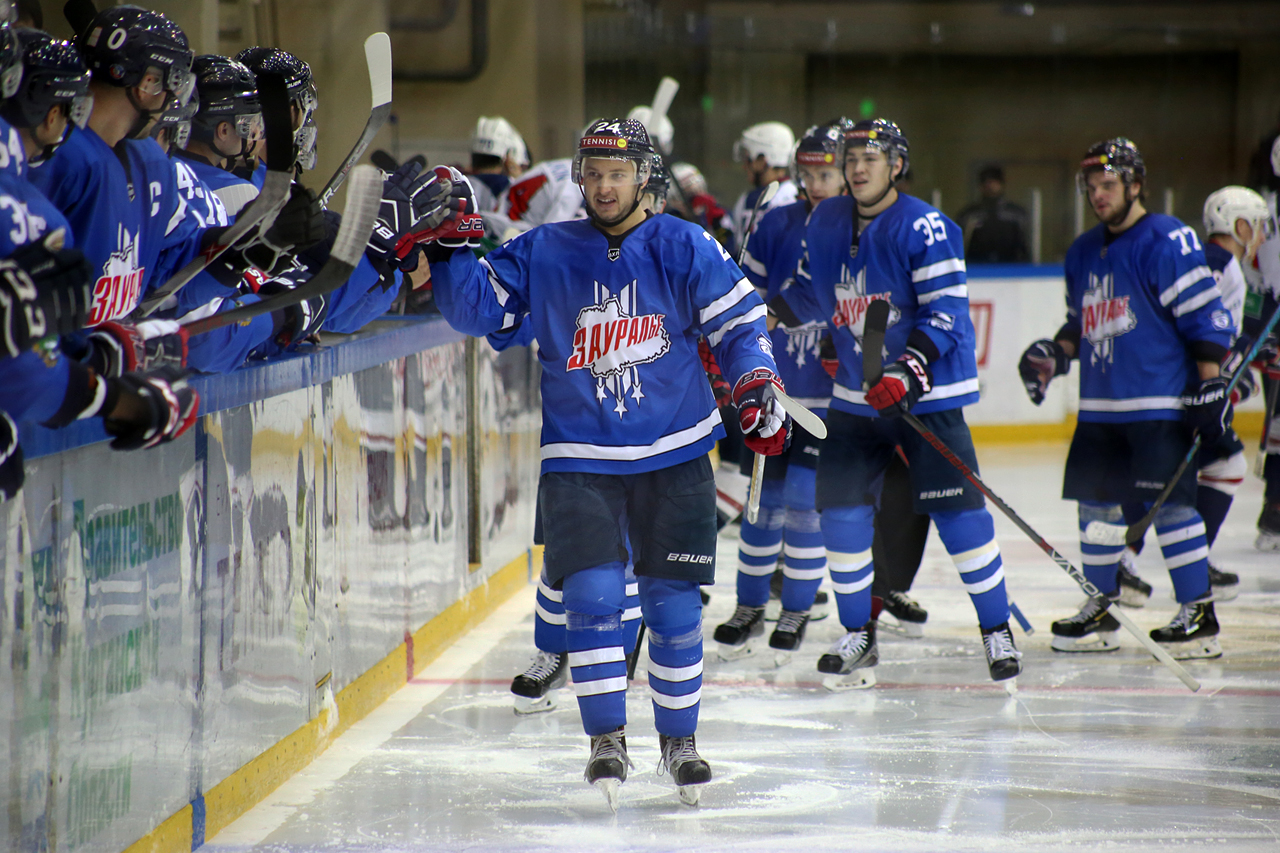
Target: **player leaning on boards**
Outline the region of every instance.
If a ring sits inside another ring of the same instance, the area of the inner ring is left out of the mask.
[[[847,677],[827,681],[832,688],[871,686],[878,657],[871,601],[873,524],[876,482],[899,445],[909,462],[916,511],[930,515],[977,611],[991,678],[1000,681],[1016,677],[1022,667],[1008,624],[1010,614],[1001,557],[983,495],[898,415],[911,410],[975,472],[978,464],[961,407],[979,399],[974,330],[970,319],[962,236],[957,226],[929,204],[896,191],[895,182],[908,168],[908,142],[896,124],[880,119],[859,121],[845,135],[841,157],[849,196],[829,199],[815,209],[806,228],[805,249],[793,287],[783,291],[783,298],[800,319],[830,319],[839,362],[817,472],[816,501],[841,622],[847,632],[818,662],[819,671]],[[887,365],[879,382],[864,390],[862,347],[867,306],[874,300],[886,300],[892,307],[884,348]]]
[[[1078,181],[1100,223],[1073,241],[1065,261],[1067,321],[1052,340],[1037,340],[1024,354],[1018,367],[1032,401],[1038,405],[1051,378],[1067,373],[1072,358],[1081,363],[1079,419],[1066,464],[1062,496],[1078,501],[1085,576],[1107,596],[1118,599],[1118,565],[1124,546],[1090,543],[1083,532],[1092,520],[1122,525],[1122,502],[1142,502],[1149,511],[1190,447],[1194,429],[1200,432],[1206,447],[1213,447],[1230,423],[1231,411],[1219,365],[1228,352],[1234,325],[1194,230],[1173,217],[1147,212],[1143,205],[1145,166],[1135,143],[1122,137],[1094,144],[1082,160]],[[1196,509],[1196,471],[1189,467],[1154,519],[1158,539],[1181,609],[1170,624],[1149,634],[1177,659],[1219,657],[1218,630],[1210,587],[1205,524]],[[1118,621],[1091,597],[1077,615],[1052,623],[1054,650],[1071,652],[1115,651]]]
[[[785,446],[786,419],[767,391],[777,380],[764,323],[765,307],[733,261],[702,229],[672,217],[651,214],[641,207],[641,194],[652,170],[653,152],[645,127],[635,120],[600,120],[588,127],[572,166],[591,218],[534,227],[478,261],[467,247],[428,246],[436,299],[449,324],[468,334],[481,335],[532,322],[542,366],[543,431],[539,500],[548,580],[564,594],[569,662],[585,730],[592,740],[586,780],[601,787],[613,807],[630,763],[624,732],[626,676],[622,631],[628,537],[632,548],[643,615],[649,630],[649,681],[662,754],[659,769],[670,772],[685,802],[694,802],[712,773],[694,746],[703,668],[699,585],[713,582],[716,533],[714,480],[707,454],[724,429],[697,352],[697,335],[706,335],[727,374],[737,379],[734,394],[748,443],[758,452],[776,455]]]

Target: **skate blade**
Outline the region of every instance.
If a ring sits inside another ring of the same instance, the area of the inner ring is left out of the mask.
[[[1215,586],[1211,587],[1212,594],[1214,602],[1225,602],[1233,600],[1237,598],[1239,594],[1238,584],[1226,586]]]
[[[616,814],[619,804],[619,795],[620,781],[615,778],[602,778],[593,783],[595,787],[601,791],[605,798],[611,810]]]
[[[774,651],[773,664],[775,668],[782,668],[791,662],[793,653],[790,651]]]
[[[719,659],[724,662],[731,662],[741,660],[750,657],[756,653],[749,641],[738,646],[734,646],[722,644],[717,644],[716,654]]]
[[[883,614],[877,622],[877,628],[883,632],[910,639],[918,639],[924,636],[923,623],[901,622],[892,617],[886,621]]]
[[[548,712],[556,709],[556,703],[552,693],[548,693],[541,697],[535,698],[514,695],[514,704],[513,709],[515,714],[523,716]]]
[[[693,785],[677,786],[677,793],[681,801],[690,806],[696,806],[700,800],[703,784],[697,784]]]
[[[862,668],[843,675],[830,675],[822,680],[822,686],[831,692],[844,692],[872,688],[876,683],[876,678],[873,670],[869,668]]]
[[[1121,586],[1119,593],[1118,604],[1125,607],[1133,609],[1140,609],[1144,607],[1150,596],[1132,588]]]
[[[1001,685],[1006,693],[1010,696],[1016,695],[1018,691],[1017,682],[1017,676],[996,683]]]
[[[1118,632],[1096,632],[1091,639],[1080,639],[1069,637],[1054,636],[1050,646],[1054,651],[1073,653],[1084,653],[1111,652],[1119,649],[1117,637]]]
[[[1176,660],[1217,659],[1223,655],[1217,636],[1213,636],[1180,643],[1159,643]]]

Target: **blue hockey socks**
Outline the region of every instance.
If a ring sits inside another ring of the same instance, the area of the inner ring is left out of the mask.
[[[814,506],[816,472],[812,469],[793,464],[788,466],[784,492],[785,513],[784,536],[784,579],[781,597],[782,608],[793,611],[808,611],[811,607],[818,589],[827,570],[826,550],[823,541],[820,518]]]
[[[764,480],[761,495],[761,504],[757,522],[752,525],[743,515],[737,581],[737,603],[744,606],[761,607],[767,603],[769,596],[769,583],[781,552],[785,519],[783,504],[784,480]]]
[[[567,649],[565,633],[566,618],[562,592],[550,588],[544,568],[538,582],[535,600],[535,615],[534,640],[536,648],[544,652],[557,655],[565,653]]]
[[[871,549],[874,532],[874,508],[869,505],[826,508],[821,513],[821,530],[841,624],[849,631],[861,629],[871,619],[871,586],[873,575]]]
[[[990,629],[1007,622],[1010,614],[1001,556],[995,539],[993,518],[985,507],[964,510],[930,513],[940,537],[959,573],[976,611],[982,628]]]
[[[689,581],[639,577],[642,604],[649,633],[648,656],[649,683],[657,732],[672,737],[693,735],[697,727],[702,682],[703,662],[701,615],[702,606],[697,584]]]
[[[1119,504],[1110,504],[1080,500],[1078,504],[1078,516],[1084,576],[1106,596],[1115,596],[1118,592],[1118,573],[1119,561],[1124,549],[1123,545],[1101,545],[1088,542],[1085,538],[1085,529],[1090,522],[1099,521],[1115,525],[1126,525],[1126,515]]]
[[[615,730],[626,723],[625,693],[627,685],[625,656],[623,646],[622,615],[625,599],[624,565],[618,561],[576,572],[565,578],[563,599],[566,615],[568,660],[584,728],[588,735],[599,735]]]
[[[1154,524],[1158,540],[1174,589],[1176,599],[1180,604],[1193,601],[1209,592],[1210,586],[1207,557],[1208,549],[1205,524],[1196,510],[1190,507],[1165,505],[1157,512]]]

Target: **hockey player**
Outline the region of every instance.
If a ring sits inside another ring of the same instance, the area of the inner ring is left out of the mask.
[[[478,119],[470,141],[471,168],[467,176],[475,194],[478,212],[500,212],[504,197],[513,180],[519,177],[529,167],[527,148],[521,135],[505,118],[483,116]]]
[[[721,656],[728,659],[748,651],[747,639],[763,632],[765,605],[770,595],[770,583],[780,553],[784,553],[781,613],[768,645],[787,653],[797,650],[802,642],[817,589],[828,570],[814,494],[819,442],[803,429],[795,428],[787,451],[766,461],[759,515],[755,524],[743,517],[737,579],[737,607],[728,621],[717,627],[713,638],[722,645]],[[749,238],[743,256],[744,273],[768,303],[777,298],[784,284],[791,280],[801,256],[805,225],[812,210],[829,198],[843,194],[844,182],[839,160],[848,119],[839,119],[809,128],[798,143],[794,161],[795,179],[803,198],[769,211]],[[825,321],[773,326],[770,336],[780,376],[793,397],[823,417],[829,404],[832,382],[820,359],[821,341],[828,331]],[[749,476],[755,458],[750,453],[742,462],[743,473]]]
[[[271,72],[284,77],[290,102],[296,156],[295,173],[300,176],[302,172],[314,169],[317,158],[316,150],[318,130],[314,115],[319,106],[318,95],[310,66],[297,56],[281,49],[258,46],[242,50],[233,58],[253,71],[255,76]],[[261,190],[265,177],[265,140],[256,145],[249,162],[236,169],[238,175],[249,180]]]
[[[212,188],[226,215],[234,217],[257,196],[260,188],[233,173],[233,169],[247,164],[254,150],[265,138],[256,78],[253,72],[242,63],[219,55],[200,55],[193,60],[192,73],[195,78],[198,107],[191,119],[191,129],[187,144],[174,151],[175,157],[197,173],[205,184]]]
[[[728,216],[735,252],[743,245],[756,201],[767,186],[776,179],[781,185],[768,205],[762,205],[756,218],[757,225],[764,213],[771,209],[794,203],[798,197],[798,190],[789,172],[795,136],[787,125],[776,121],[767,121],[747,128],[735,144],[733,151],[734,160],[742,165],[752,187],[739,197]]]
[[[969,314],[961,234],[957,226],[929,204],[898,192],[894,182],[908,167],[909,144],[897,125],[884,119],[859,121],[845,136],[844,175],[850,197],[832,198],[815,209],[806,230],[806,246],[794,286],[783,293],[801,319],[831,319],[839,363],[817,475],[816,500],[841,622],[847,632],[818,662],[819,671],[836,675],[832,686],[869,686],[879,657],[871,606],[874,485],[899,445],[909,462],[916,511],[930,515],[975,607],[992,680],[1011,679],[1021,671],[1021,660],[1008,625],[1009,608],[1000,553],[982,495],[898,416],[910,410],[976,472],[977,460],[961,407],[979,399],[974,334]],[[867,305],[878,298],[893,306],[885,343],[887,365],[879,382],[863,390],[862,339]]]
[[[1263,428],[1264,442],[1260,450],[1264,455],[1263,478],[1265,484],[1263,504],[1257,523],[1258,534],[1254,546],[1261,551],[1280,551],[1280,411],[1277,407],[1277,400],[1280,396],[1280,364],[1272,347],[1267,347],[1269,364],[1262,375],[1267,412]],[[1258,284],[1259,305],[1251,302],[1247,314],[1253,322],[1263,322],[1280,302],[1280,233],[1274,228],[1266,237],[1258,252],[1257,265],[1261,280]],[[1277,188],[1280,184],[1280,136],[1271,145],[1269,163],[1270,181],[1259,187],[1274,221],[1280,221],[1277,217]]]
[[[645,127],[637,122],[613,119],[594,122],[580,143],[574,167],[591,220],[549,224],[526,232],[478,261],[467,248],[438,244],[429,248],[435,292],[443,314],[455,328],[475,336],[532,321],[542,362],[543,435],[539,500],[549,582],[561,591],[566,612],[569,662],[591,751],[585,775],[616,803],[616,790],[630,766],[624,729],[626,673],[621,631],[627,542],[634,551],[641,605],[649,633],[649,677],[662,756],[659,770],[670,772],[685,801],[693,803],[712,774],[695,745],[702,663],[699,584],[713,582],[716,539],[714,488],[707,452],[723,429],[697,355],[697,335],[706,334],[727,374],[735,377],[735,398],[748,440],[758,451],[776,455],[785,444],[785,416],[765,389],[778,381],[765,334],[763,304],[728,256],[698,227],[641,209],[641,197],[654,156]]]
[[[1147,212],[1144,206],[1145,166],[1135,143],[1122,137],[1093,144],[1082,161],[1078,181],[1100,223],[1074,240],[1066,257],[1067,321],[1052,340],[1035,341],[1023,355],[1019,369],[1032,402],[1040,404],[1049,380],[1068,371],[1072,358],[1081,362],[1079,420],[1067,459],[1062,496],[1078,502],[1085,576],[1108,598],[1118,599],[1117,565],[1123,548],[1086,541],[1084,532],[1089,521],[1122,523],[1121,503],[1136,500],[1149,509],[1188,450],[1194,429],[1199,431],[1207,448],[1215,446],[1230,422],[1231,410],[1220,365],[1228,351],[1234,326],[1194,230],[1172,217]],[[1195,508],[1195,474],[1188,470],[1155,517],[1155,527],[1180,609],[1169,625],[1150,632],[1177,659],[1221,657],[1209,578],[1205,523]],[[1052,623],[1054,650],[1092,653],[1115,650],[1119,622],[1092,597],[1076,615]]]

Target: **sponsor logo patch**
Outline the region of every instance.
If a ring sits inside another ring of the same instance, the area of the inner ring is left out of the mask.
[[[963,487],[953,487],[953,488],[938,490],[932,490],[921,492],[918,497],[919,500],[929,500],[947,498],[962,495],[964,490]]]
[[[86,326],[93,326],[125,316],[135,308],[139,300],[145,269],[138,266],[139,248],[139,235],[130,235],[127,229],[121,226],[118,231],[118,250],[110,254],[94,284],[92,308]]]
[[[861,353],[861,343],[864,332],[867,308],[874,300],[882,300],[890,303],[891,310],[887,329],[897,323],[901,317],[901,311],[892,305],[889,292],[870,294],[866,293],[865,277],[867,273],[864,268],[835,286],[836,306],[832,322],[835,327],[846,327],[853,334],[855,341],[855,352]]]
[[[675,562],[699,564],[711,564],[713,561],[713,556],[670,552],[667,558],[667,562]]]

